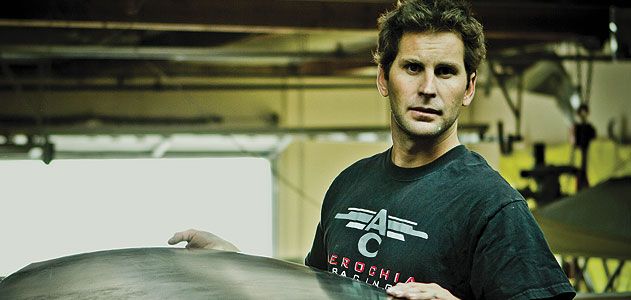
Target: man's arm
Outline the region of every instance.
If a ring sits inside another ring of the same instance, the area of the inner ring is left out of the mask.
[[[193,249],[212,249],[225,251],[240,252],[240,250],[233,244],[211,233],[194,229],[190,229],[185,231],[175,233],[168,241],[168,244],[173,245],[177,244],[181,242],[187,242],[186,248]]]

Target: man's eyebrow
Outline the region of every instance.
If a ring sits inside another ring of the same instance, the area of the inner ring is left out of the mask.
[[[449,67],[458,70],[460,65],[459,63],[451,61],[442,61],[436,64],[437,67]],[[403,58],[401,59],[401,63],[402,65],[411,64],[425,65],[422,61],[418,59],[413,57],[408,57],[410,58]]]
[[[457,63],[447,61],[445,62],[439,62],[437,65],[437,66],[442,67],[449,67],[458,70],[459,68],[459,64]]]
[[[415,58],[404,58],[400,61],[404,64],[408,64],[410,63],[423,65],[423,63],[419,60]]]

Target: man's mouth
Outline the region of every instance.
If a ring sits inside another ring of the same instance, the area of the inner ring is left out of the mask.
[[[442,115],[442,111],[430,108],[422,107],[411,107],[410,110],[421,113],[425,114],[438,115]]]

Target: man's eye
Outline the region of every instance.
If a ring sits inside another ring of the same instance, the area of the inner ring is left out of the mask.
[[[411,73],[419,73],[422,69],[420,65],[416,64],[410,64],[406,65],[406,70]]]
[[[454,69],[449,67],[440,67],[435,70],[435,74],[438,76],[444,77],[448,77],[455,74],[456,73]]]

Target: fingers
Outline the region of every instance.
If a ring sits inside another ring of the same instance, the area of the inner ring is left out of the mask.
[[[184,241],[189,242],[192,240],[195,235],[197,231],[193,229],[190,229],[185,231],[180,232],[176,232],[168,241],[169,246],[170,245],[174,245]]]
[[[388,289],[387,292],[388,294],[397,298],[410,299],[414,300],[431,299],[457,299],[446,290],[441,287],[437,284],[433,283],[426,284],[426,283],[413,283],[400,283]]]
[[[170,245],[174,245],[179,243],[184,240],[182,238],[182,234],[181,232],[177,232],[168,240],[168,244]]]
[[[441,298],[437,298],[435,294],[430,292],[413,290],[409,290],[405,291],[401,291],[393,292],[388,291],[389,294],[397,298],[388,298],[391,299],[401,299],[420,300],[424,300],[439,299]]]
[[[241,252],[236,246],[229,242],[209,232],[201,231],[193,229],[190,229],[185,231],[175,233],[168,241],[168,244],[173,245],[177,244],[184,241],[188,243],[184,246],[188,249],[210,249],[226,251]]]

